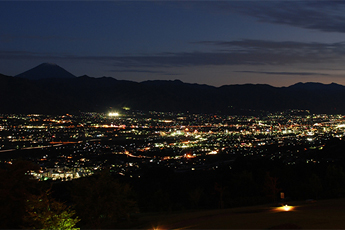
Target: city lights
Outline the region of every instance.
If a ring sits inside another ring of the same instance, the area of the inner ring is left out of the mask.
[[[119,115],[119,113],[117,112],[110,112],[108,115],[108,116],[113,117],[118,117]]]
[[[289,165],[293,165],[301,163],[316,164],[325,163],[335,160],[330,158],[318,158],[305,153],[312,151],[322,151],[326,143],[332,138],[342,139],[345,132],[345,120],[343,116],[333,115],[293,115],[286,112],[257,117],[251,116],[232,116],[220,115],[169,113],[152,111],[148,113],[128,111],[121,115],[121,119],[109,119],[109,117],[120,117],[119,112],[113,111],[107,114],[95,113],[86,113],[79,115],[62,116],[42,115],[35,117],[28,115],[2,115],[0,122],[0,153],[9,153],[16,150],[22,152],[23,157],[28,156],[23,152],[34,149],[43,153],[30,160],[42,166],[43,172],[36,178],[48,178],[65,180],[90,175],[96,171],[108,167],[116,174],[130,176],[140,175],[140,170],[148,166],[167,167],[176,172],[207,170],[215,170],[222,167],[232,168],[232,164],[238,156],[261,158],[272,160],[279,159]],[[289,206],[281,209],[292,210]],[[271,146],[275,148],[274,152],[270,151]],[[11,157],[3,161],[12,161]],[[44,157],[48,153],[53,153]]]

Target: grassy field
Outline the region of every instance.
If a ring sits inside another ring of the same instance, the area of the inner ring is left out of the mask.
[[[140,218],[141,225],[135,228],[152,229],[345,229],[345,199],[339,199],[335,200],[331,200],[319,201],[310,203],[306,202],[302,202],[288,203],[295,208],[289,211],[281,210],[276,210],[277,206],[261,206],[226,209],[219,210],[193,211],[165,214],[143,214]]]

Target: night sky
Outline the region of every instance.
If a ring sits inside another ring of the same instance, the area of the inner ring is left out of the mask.
[[[298,82],[316,82],[345,84],[345,1],[256,1],[251,1],[112,1],[0,1],[0,73],[12,76],[19,74],[44,62],[56,63],[76,76],[87,74],[92,77],[106,76],[139,82],[147,80],[170,80],[179,79],[184,82],[206,84],[217,86],[232,84],[258,83],[276,86],[288,86]]]

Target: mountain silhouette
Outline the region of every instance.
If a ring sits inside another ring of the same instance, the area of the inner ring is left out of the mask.
[[[206,85],[185,83],[179,80],[161,80],[138,82],[119,80],[109,77],[94,78],[87,76],[76,77],[69,75],[64,75],[66,72],[60,67],[49,64],[43,64],[29,71],[31,76],[34,80],[22,78],[18,75],[14,77],[0,75],[0,84],[3,88],[0,92],[0,113],[40,113],[55,114],[93,111],[98,112],[107,112],[111,109],[128,107],[134,110],[151,111],[191,112],[196,113],[250,114],[256,115],[267,111],[272,112],[292,109],[309,110],[313,113],[327,113],[334,114],[345,113],[345,86],[337,84],[307,83],[297,83],[288,87],[275,87],[265,84],[226,85],[219,87]],[[56,75],[48,74],[47,69],[56,71]],[[57,74],[62,69],[62,75]]]
[[[60,78],[58,79],[67,78],[73,78],[77,77],[75,76],[56,64],[50,63],[43,63],[29,70],[15,76],[15,77],[26,78],[24,79],[35,80],[51,78]]]

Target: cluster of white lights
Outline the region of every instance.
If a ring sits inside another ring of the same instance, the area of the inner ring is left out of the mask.
[[[116,116],[119,116],[119,113],[117,112],[111,112],[107,115],[112,117]]]

